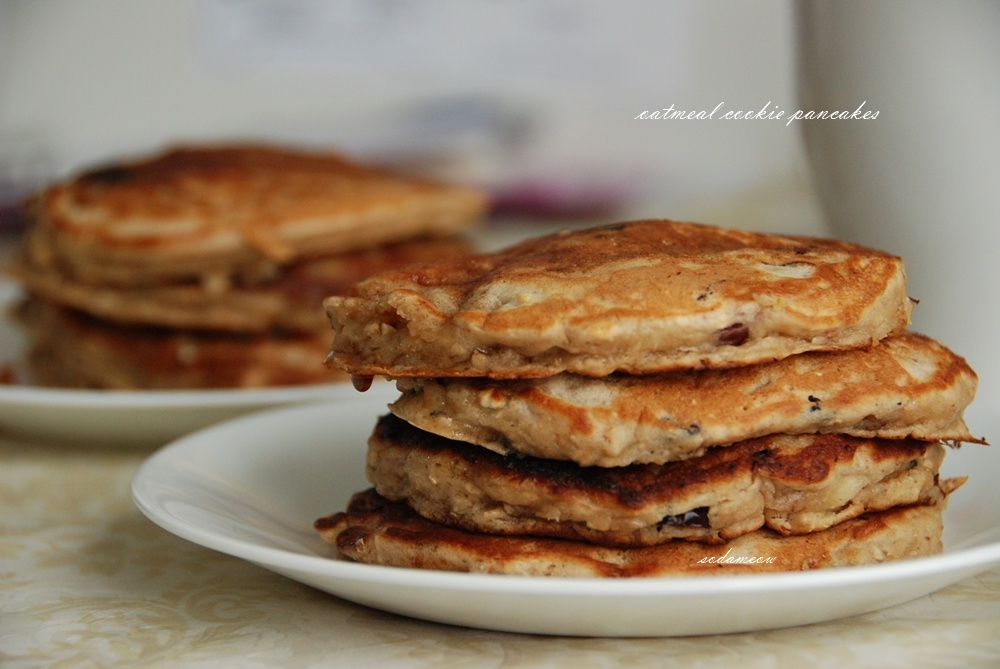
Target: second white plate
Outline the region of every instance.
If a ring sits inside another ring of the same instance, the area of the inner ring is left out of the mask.
[[[516,632],[598,636],[665,636],[722,633],[808,624],[875,610],[916,598],[1000,563],[1000,486],[993,485],[1000,473],[1000,461],[986,449],[971,446],[949,456],[949,473],[964,471],[974,478],[956,494],[946,515],[946,552],[939,556],[875,566],[770,575],[640,579],[552,579],[438,572],[372,566],[339,560],[311,529],[313,519],[343,508],[351,494],[368,486],[364,479],[365,442],[378,414],[385,412],[383,397],[365,396],[368,401],[348,405],[317,405],[272,411],[236,420],[192,435],[159,451],[144,464],[133,481],[133,496],[140,509],[157,524],[188,540],[241,558],[357,603],[411,616],[446,623]]]
[[[321,401],[354,402],[363,396],[348,383],[256,389],[228,389],[160,391],[118,391],[63,389],[0,383],[0,432],[23,439],[79,445],[151,448],[206,426],[247,413],[270,407]],[[18,287],[0,277],[0,363],[18,366],[24,344],[21,332],[2,314],[21,296]],[[396,394],[391,383],[377,382],[370,391],[388,401]]]
[[[185,434],[218,422],[265,408],[321,401],[352,403],[362,398],[349,382],[308,386],[236,390],[127,391],[69,390],[0,384],[0,430],[13,436],[34,440],[110,446],[147,448],[162,445]],[[368,391],[388,401],[396,394],[391,384],[379,381]]]

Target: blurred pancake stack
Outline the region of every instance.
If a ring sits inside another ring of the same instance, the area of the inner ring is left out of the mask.
[[[31,201],[31,218],[22,256],[12,272],[31,295],[14,313],[29,335],[28,367],[31,382],[55,386],[118,389],[249,387],[307,384],[339,378],[321,364],[331,337],[321,305],[324,296],[346,292],[354,283],[371,274],[416,261],[454,257],[470,251],[459,236],[485,211],[486,201],[477,191],[421,181],[352,163],[333,153],[311,153],[261,146],[179,148],[149,159],[106,166],[47,189]]]
[[[940,552],[943,510],[948,495],[965,480],[939,477],[946,443],[975,442],[961,416],[974,395],[978,378],[964,360],[928,337],[907,332],[911,310],[902,260],[885,253],[838,241],[759,234],[670,221],[641,221],[530,240],[498,253],[430,262],[375,275],[359,283],[350,297],[332,296],[324,302],[335,331],[331,363],[359,378],[382,374],[396,379],[402,395],[378,422],[368,444],[367,475],[374,488],[354,495],[347,510],[315,521],[318,532],[345,558],[380,565],[525,575],[610,577],[790,571],[885,562]]]

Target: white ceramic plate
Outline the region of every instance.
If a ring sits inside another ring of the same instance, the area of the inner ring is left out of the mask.
[[[265,568],[355,602],[414,617],[453,624],[517,632],[598,636],[660,636],[722,633],[805,624],[867,612],[913,599],[979,572],[1000,561],[1000,461],[984,447],[966,447],[950,456],[949,470],[974,474],[969,484],[955,494],[946,517],[946,552],[940,556],[877,566],[772,575],[617,580],[536,578],[436,572],[362,565],[332,558],[332,551],[312,530],[313,519],[343,508],[351,494],[368,486],[364,479],[365,442],[378,414],[385,412],[385,401],[374,397],[362,404],[306,406],[266,412],[210,428],[167,446],[146,461],[133,480],[133,497],[140,510],[163,528],[195,543],[254,562]]]
[[[265,389],[177,391],[124,391],[66,390],[20,386],[0,386],[0,431],[19,438],[52,442],[146,448],[161,445],[175,438],[212,424],[261,409],[285,405],[325,401],[351,404],[361,397],[349,383],[309,386]],[[388,383],[373,385],[372,392],[388,399],[393,391]]]

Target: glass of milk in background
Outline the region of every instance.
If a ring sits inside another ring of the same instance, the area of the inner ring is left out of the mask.
[[[913,329],[937,338],[968,359],[981,378],[977,400],[966,416],[974,433],[1000,441],[1000,145],[1000,1],[982,0],[949,3],[932,1],[800,0],[796,8],[798,70],[802,110],[853,109],[867,99],[866,109],[880,110],[877,120],[823,120],[803,122],[808,156],[824,210],[835,236],[894,252],[906,260],[911,296],[921,301],[914,311]]]

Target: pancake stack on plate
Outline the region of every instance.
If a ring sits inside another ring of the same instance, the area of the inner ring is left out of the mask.
[[[324,302],[335,330],[332,364],[356,376],[385,375],[396,378],[402,395],[379,421],[368,444],[367,475],[375,488],[355,495],[346,512],[319,519],[315,528],[346,558],[368,563],[418,568],[549,576],[639,576],[783,571],[874,563],[935,553],[941,549],[942,510],[947,497],[963,480],[938,478],[946,442],[976,441],[961,419],[978,381],[966,362],[928,337],[906,332],[911,310],[902,261],[892,255],[837,241],[766,235],[670,221],[641,221],[530,240],[497,254],[427,263],[376,275],[356,285],[353,297],[331,297]]]
[[[243,387],[321,382],[337,377],[320,364],[331,339],[321,305],[322,297],[342,292],[367,275],[415,261],[454,257],[468,253],[468,246],[456,237],[483,213],[486,202],[479,192],[425,182],[350,163],[337,154],[295,152],[262,145],[177,149],[144,161],[110,165],[49,188],[32,201],[32,224],[25,238],[23,257],[13,271],[34,298],[15,313],[31,336],[30,364],[35,381],[49,385],[113,388]]]

